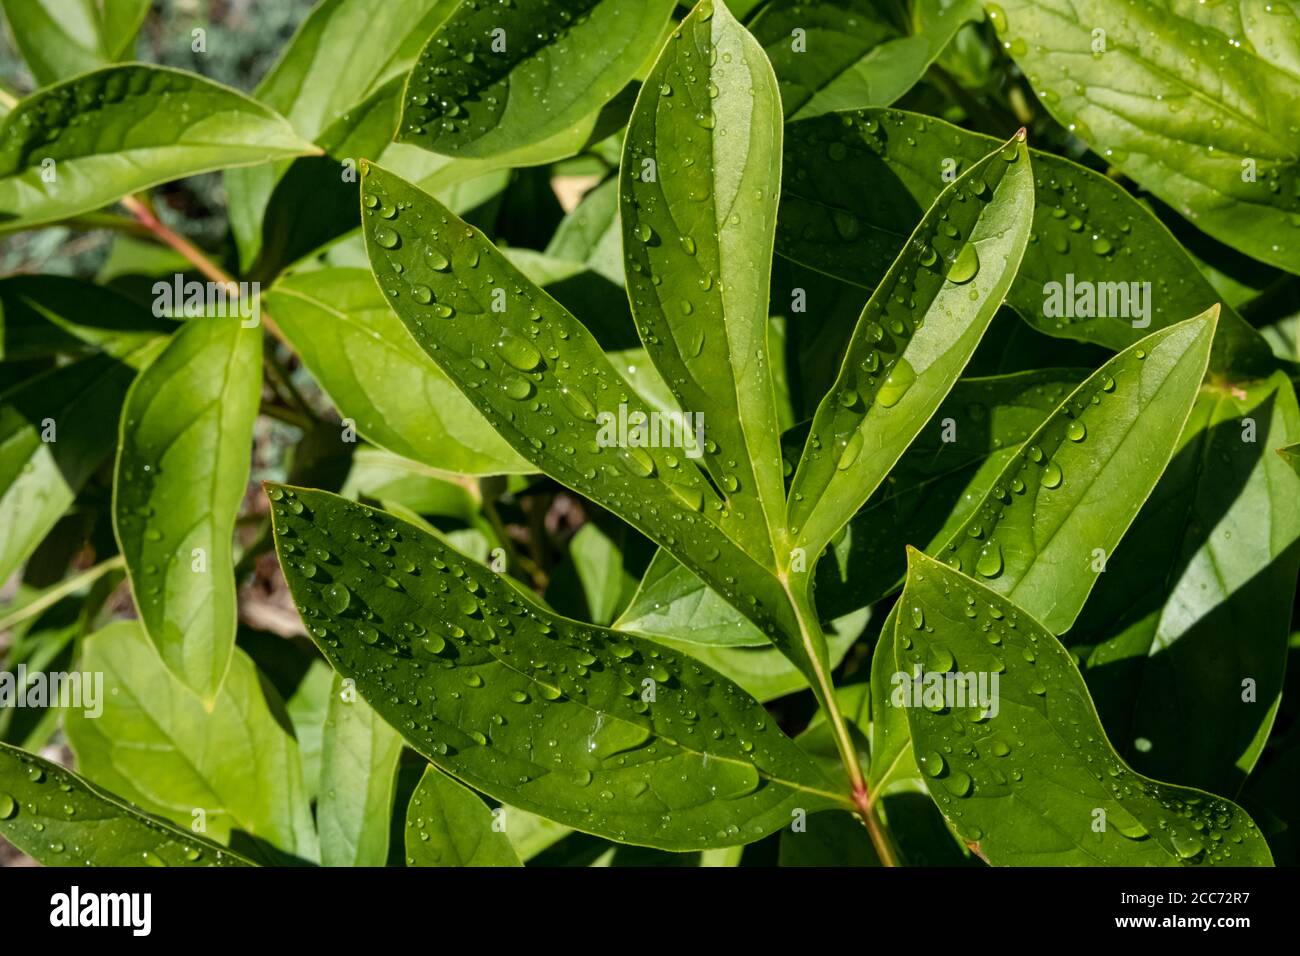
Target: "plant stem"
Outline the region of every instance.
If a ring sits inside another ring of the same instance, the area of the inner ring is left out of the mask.
[[[162,223],[144,201],[135,196],[126,196],[120,201],[130,214],[138,221],[158,240],[179,253],[203,275],[212,281],[224,285],[237,292],[239,286],[234,277],[219,266],[192,243]],[[263,310],[260,315],[261,322],[271,336],[293,348],[268,313]]]
[[[124,567],[124,557],[119,554],[61,582],[33,600],[0,619],[0,631],[8,630],[17,624],[46,610],[67,596],[93,583],[106,573]]]
[[[890,839],[873,808],[869,788],[858,757],[857,750],[839,707],[830,675],[814,649],[814,636],[822,636],[820,624],[805,589],[793,584],[788,572],[782,572],[779,577],[796,616],[804,649],[811,662],[817,684],[815,691],[825,710],[842,761],[847,772],[852,790],[852,800],[867,830],[882,866],[898,866],[898,857]]]
[[[259,408],[259,413],[268,417],[294,426],[306,432],[311,428],[311,422],[307,417],[291,409],[263,402]]]

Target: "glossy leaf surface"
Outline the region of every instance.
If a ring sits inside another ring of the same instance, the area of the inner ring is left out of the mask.
[[[388,856],[389,828],[398,760],[402,749],[402,738],[352,689],[345,689],[341,678],[335,676],[323,733],[320,763],[321,778],[316,816],[321,848],[321,863],[325,866],[383,866]]]
[[[145,809],[189,828],[201,815],[208,835],[224,842],[236,830],[305,861],[317,858],[317,840],[301,772],[297,744],[277,719],[283,704],[270,698],[257,669],[242,651],[234,652],[229,675],[211,708],[167,671],[136,621],[112,623],[85,641],[81,668],[104,675],[103,713],[97,716],[74,708],[65,713],[65,728],[80,768],[87,777]]]
[[[329,269],[296,274],[280,280],[268,294],[268,306],[306,364],[345,418],[354,419],[357,431],[371,441],[398,454],[448,472],[464,474],[527,473],[532,468],[492,430],[484,418],[414,342],[367,271],[353,269]]]
[[[1085,657],[1085,675],[1106,729],[1127,761],[1142,772],[1234,797],[1260,756],[1282,693],[1295,582],[1300,559],[1300,479],[1269,450],[1300,437],[1300,416],[1290,384],[1279,374],[1268,380],[1243,384],[1211,381],[1202,388],[1170,465],[1102,574],[1095,593],[1065,641]]]
[[[897,634],[899,665],[906,673],[967,674],[990,681],[997,674],[996,710],[954,695],[946,706],[905,708],[919,763],[932,796],[951,823],[982,857],[996,865],[1271,865],[1269,850],[1253,821],[1234,803],[1198,790],[1159,783],[1130,770],[1107,741],[1083,681],[1069,655],[1047,629],[1002,596],[917,551],[911,551]]]
[[[822,806],[838,799],[819,769],[775,726],[760,705],[729,681],[688,658],[642,639],[557,618],[535,606],[518,590],[413,526],[325,493],[271,485],[277,545],[283,568],[310,632],[329,660],[415,748],[438,767],[488,795],[581,830],[625,842],[682,850],[726,846],[760,837],[785,824],[794,806]]]
[[[1006,301],[1033,327],[1049,335],[1079,339],[1119,351],[1150,333],[1205,310],[1221,299],[1165,225],[1112,180],[1055,154],[1030,150],[1035,175],[1032,237]],[[824,117],[791,125],[786,140],[781,214],[776,245],[782,255],[852,283],[874,289],[922,214],[944,187],[945,179],[971,166],[997,145],[996,139],[960,129],[934,118],[896,110],[867,110],[840,117]],[[1220,331],[1221,364],[1259,361],[1265,350],[1259,337],[1233,310],[1225,309]],[[856,187],[864,181],[876,184],[869,192]]]
[[[1295,107],[1300,100],[1300,59],[1297,55],[1297,14],[1293,4],[1236,0],[1215,4],[1192,4],[1171,0],[1150,0],[1138,5],[1106,0],[1005,0],[984,5],[1001,41],[1032,82],[1049,113],[1110,162],[1218,240],[1281,269],[1300,274],[1300,124]]]
[[[429,39],[414,66],[404,102],[398,140],[454,156],[485,157],[541,143],[578,126],[613,98],[649,58],[674,6],[671,0],[543,0],[527,4],[461,4]],[[581,58],[567,55],[581,49]]]
[[[215,697],[228,665],[236,628],[236,600],[232,546],[234,525],[244,494],[250,462],[253,425],[260,399],[261,329],[244,327],[239,319],[200,318],[188,321],[132,385],[123,410],[114,491],[114,526],[146,631],[171,671],[209,702]]]
[[[238,92],[191,74],[161,66],[131,65],[107,67],[46,88],[20,101],[0,124],[0,229],[21,229],[93,210],[127,195],[167,181],[227,167],[249,165],[315,152],[317,148],[299,137],[282,117]]]
[[[769,353],[767,295],[780,173],[781,115],[776,79],[760,47],[722,5],[703,4],[674,33],[646,80],[628,128],[620,173],[620,208],[628,291],[639,332],[649,356],[692,421],[703,423],[690,437],[703,437],[703,447],[691,450],[726,497],[722,525],[753,557],[770,565],[777,550],[783,550],[784,500],[777,412]]]
[[[88,866],[236,866],[252,864],[226,848],[145,813],[58,765],[0,742],[0,835],[45,866],[83,867]]]
[[[407,809],[405,832],[407,866],[447,867],[520,866],[521,862],[505,830],[493,827],[498,819],[477,794],[434,767],[426,767]]]
[[[788,521],[798,543],[815,557],[876,489],[956,381],[1011,283],[1028,240],[1033,204],[1033,175],[1023,138],[1016,138],[969,169],[938,197],[868,302],[853,333],[836,382],[815,413],[808,441],[791,485]]]

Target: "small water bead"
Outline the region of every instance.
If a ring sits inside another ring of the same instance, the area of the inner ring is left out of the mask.
[[[1086,427],[1081,421],[1075,420],[1070,422],[1067,428],[1067,436],[1071,441],[1078,442],[1083,441],[1086,436]]]
[[[382,247],[388,249],[396,249],[400,244],[400,237],[396,231],[385,226],[380,226],[374,230],[374,238],[376,243]]]
[[[411,296],[418,304],[427,305],[431,303],[433,298],[432,290],[427,286],[418,284],[411,287]]]
[[[425,259],[429,266],[436,271],[445,271],[450,268],[451,263],[447,256],[439,250],[431,246],[426,248],[425,255]]]
[[[1044,466],[1041,479],[1042,485],[1047,488],[1056,488],[1061,484],[1062,478],[1062,469],[1053,461],[1048,461]]]
[[[11,795],[0,790],[0,820],[6,820],[11,818],[17,813],[17,803]]]

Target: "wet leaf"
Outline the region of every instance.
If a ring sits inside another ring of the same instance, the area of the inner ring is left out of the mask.
[[[0,742],[0,835],[43,865],[72,867],[195,866],[245,866],[254,864],[222,846],[143,812],[59,765]]]
[[[996,865],[1228,865],[1272,865],[1268,848],[1251,818],[1234,803],[1197,790],[1160,783],[1130,770],[1107,741],[1083,681],[1068,653],[1045,627],[1001,595],[913,549],[897,632],[898,662],[907,674],[923,671],[939,692],[933,706],[905,707],[919,763],[932,796],[949,821],[983,858]],[[956,675],[969,675],[958,697]],[[946,673],[951,694],[943,698]]]
[[[820,771],[773,723],[759,704],[718,673],[644,639],[556,618],[486,569],[413,526],[327,493],[271,485],[270,489],[281,564],[313,638],[340,673],[355,680],[358,691],[434,765],[484,793],[579,830],[624,842],[681,850],[728,846],[760,838],[787,823],[794,807],[821,807],[839,800]]]

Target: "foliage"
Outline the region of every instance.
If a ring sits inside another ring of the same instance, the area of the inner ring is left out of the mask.
[[[234,41],[196,26],[190,66],[130,61],[137,32],[162,14],[139,2],[4,2],[8,26],[36,89],[1,98],[0,227],[10,245],[83,233],[111,249],[102,269],[52,268],[0,280],[0,835],[45,865],[739,865],[1265,865],[1296,862],[1295,588],[1300,570],[1300,5],[1178,1],[702,1],[687,11],[665,0],[319,0],[264,76],[205,70],[206,45]],[[221,237],[162,208],[219,170],[229,231]],[[37,755],[64,752],[77,773]]]

